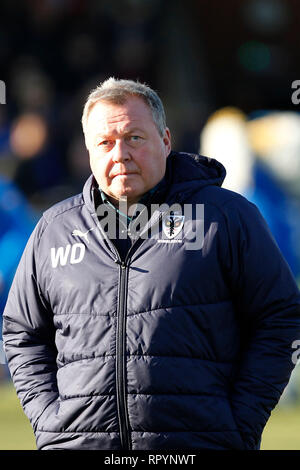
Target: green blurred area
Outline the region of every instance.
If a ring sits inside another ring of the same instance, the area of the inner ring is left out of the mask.
[[[14,389],[10,382],[5,384],[0,385],[0,450],[32,450],[36,449],[34,435],[28,420],[24,414]],[[294,405],[287,403],[279,404],[273,411],[263,433],[261,450],[300,450],[300,399]]]
[[[12,386],[10,382],[0,385],[0,450],[31,450],[36,449],[34,435],[30,424],[22,409],[13,386]]]

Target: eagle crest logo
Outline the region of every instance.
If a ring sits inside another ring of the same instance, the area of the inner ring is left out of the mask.
[[[184,225],[184,221],[185,217],[182,215],[178,213],[171,211],[169,215],[163,220],[163,232],[166,236],[168,239],[172,239],[176,237],[180,232],[182,229]]]

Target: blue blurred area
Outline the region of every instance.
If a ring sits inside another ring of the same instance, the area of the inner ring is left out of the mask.
[[[0,176],[0,270],[0,311],[3,312],[9,290],[16,268],[28,239],[38,219],[38,215],[29,205],[26,199],[18,189],[16,185]]]
[[[254,184],[249,188],[244,190],[244,196],[257,205],[268,224],[271,231],[281,251],[289,265],[296,279],[300,281],[300,252],[299,248],[300,232],[300,201],[291,196],[274,176],[271,172],[267,165],[256,159],[253,169],[253,178]]]

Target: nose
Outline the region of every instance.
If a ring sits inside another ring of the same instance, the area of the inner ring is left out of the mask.
[[[128,146],[126,144],[123,139],[117,139],[114,146],[113,151],[113,156],[112,158],[115,163],[118,163],[128,161],[132,158],[131,157]]]

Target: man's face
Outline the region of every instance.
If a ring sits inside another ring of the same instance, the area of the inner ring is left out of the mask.
[[[101,189],[109,196],[117,200],[125,196],[129,204],[136,203],[145,193],[156,185],[164,176],[166,165],[166,161],[171,149],[170,131],[166,128],[163,138],[161,137],[153,120],[151,110],[142,99],[134,96],[128,98],[125,104],[120,105],[102,101],[97,102],[92,109],[88,118],[86,134],[86,139],[89,152],[91,169]]]

